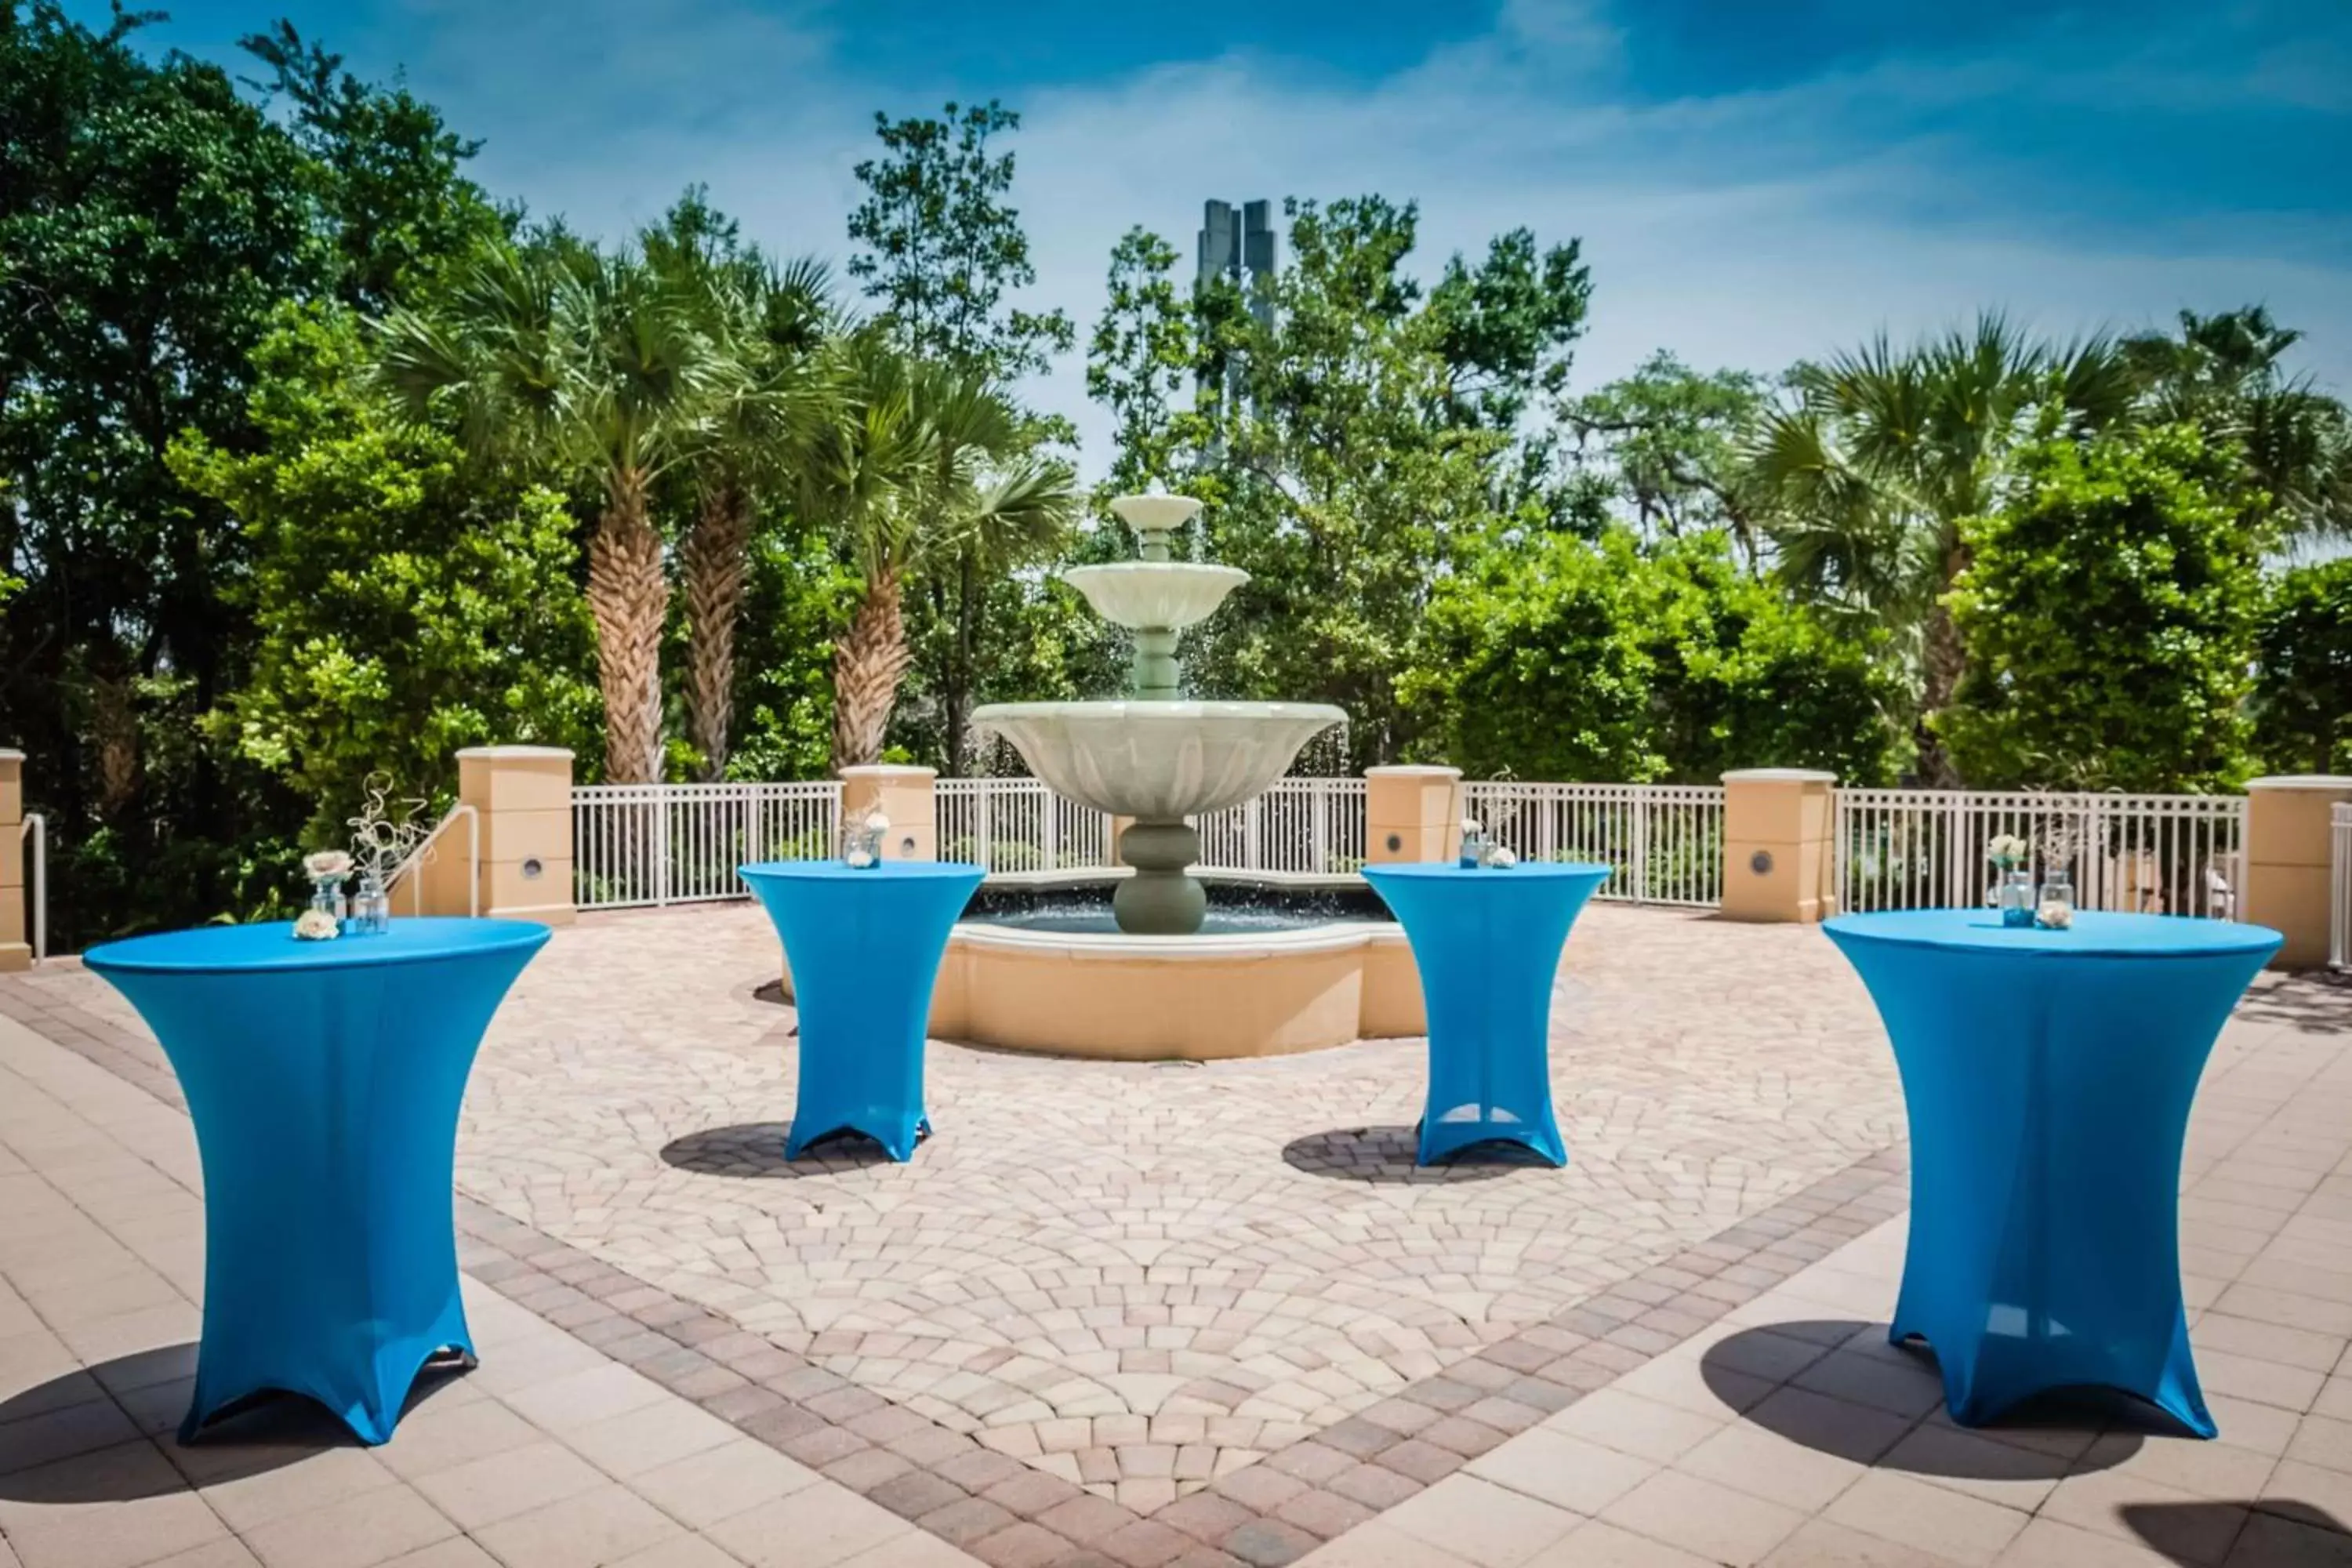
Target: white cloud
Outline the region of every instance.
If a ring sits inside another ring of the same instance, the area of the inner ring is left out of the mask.
[[[2180,210],[2159,229],[2084,218],[2103,194],[2055,150],[2027,198],[2011,197],[1936,114],[1937,133],[1852,135],[1853,124],[1894,124],[1888,104],[1943,109],[2011,94],[2077,95],[2083,82],[2033,85],[2016,65],[1993,58],[1937,68],[1895,59],[1789,89],[1648,104],[1619,95],[1620,36],[1581,0],[1512,0],[1493,37],[1445,48],[1383,81],[1351,85],[1246,53],[1014,96],[1024,113],[1015,197],[1031,236],[1040,281],[1027,305],[1061,305],[1087,330],[1099,308],[1108,248],[1130,224],[1152,226],[1189,257],[1202,200],[1380,193],[1422,204],[1424,268],[1524,223],[1547,244],[1581,236],[1596,282],[1592,328],[1578,356],[1582,384],[1623,373],[1662,345],[1695,364],[1775,368],[1883,328],[1907,336],[1998,305],[2053,333],[2170,323],[2174,311],[2260,301],[2311,335],[2304,366],[2332,384],[2352,387],[2352,268],[2338,225],[2305,216]],[[653,13],[605,0],[558,21],[496,21],[453,0],[411,0],[432,10],[432,53],[411,60],[417,88],[448,105],[454,123],[491,139],[479,170],[486,183],[596,232],[619,232],[655,215],[691,179],[772,248],[839,256],[874,109],[928,110],[845,79],[815,28],[776,21],[740,0],[659,0]],[[1030,389],[1034,401],[1077,420],[1092,472],[1106,463],[1105,422],[1085,401],[1076,356]],[[2272,82],[2326,96],[2326,85],[2274,58],[2262,68]],[[547,62],[529,94],[499,96],[518,58]]]

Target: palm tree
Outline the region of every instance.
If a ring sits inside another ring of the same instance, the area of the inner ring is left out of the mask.
[[[845,394],[835,416],[823,424],[798,458],[802,506],[830,527],[860,574],[862,584],[849,626],[835,646],[834,762],[836,769],[877,761],[898,689],[912,658],[905,635],[903,592],[908,571],[922,561],[970,549],[982,562],[1004,562],[1041,547],[1066,529],[1078,503],[1067,469],[1025,456],[1021,421],[1002,395],[978,375],[909,362],[875,328],[852,333],[841,344]]]
[[[2146,389],[2151,417],[2193,423],[2240,446],[2253,480],[2271,497],[2271,513],[2287,542],[2352,537],[2352,416],[2339,400],[2318,391],[2307,377],[2289,375],[2281,360],[2303,334],[2279,325],[2258,305],[2207,317],[2186,310],[2179,313],[2180,336],[2146,333],[2124,340],[2120,350]]]
[[[919,531],[935,577],[952,575],[956,584],[951,648],[940,687],[945,758],[950,773],[960,772],[969,731],[979,617],[988,581],[1049,556],[1066,536],[1077,505],[1067,467],[1034,457],[1029,423],[988,381],[977,374],[935,363],[918,374],[916,406],[932,438],[919,500],[927,513]]]
[[[720,411],[737,393],[741,370],[703,328],[676,286],[633,253],[612,254],[560,237],[528,248],[499,247],[462,278],[444,307],[429,315],[400,307],[380,322],[380,374],[413,412],[452,415],[470,450],[519,456],[564,479],[593,484],[601,497],[588,551],[588,601],[596,627],[600,684],[606,711],[605,777],[614,783],[654,783],[660,773],[659,650],[668,596],[662,538],[649,513],[652,489],[665,473],[702,448]]]
[[[1900,351],[1882,336],[1860,351],[1798,367],[1790,378],[1794,402],[1766,416],[1744,457],[1741,486],[1774,546],[1776,574],[1786,585],[1836,615],[1890,629],[1919,673],[1922,719],[1948,705],[1963,668],[1964,652],[1944,600],[1968,563],[1959,523],[2001,503],[2014,450],[2056,419],[2075,429],[2095,429],[2132,415],[2135,380],[2112,343],[2099,336],[2056,347],[2034,342],[1996,314],[1967,329]],[[1919,771],[1933,784],[1957,782],[1939,743],[1922,724]]]
[[[759,500],[784,487],[791,456],[825,412],[828,387],[823,347],[836,325],[826,267],[807,258],[779,267],[736,241],[734,226],[714,214],[691,189],[659,226],[641,237],[648,262],[678,289],[703,331],[732,363],[734,372],[691,464],[695,510],[677,552],[688,620],[687,722],[704,779],[724,776],[731,734],[736,641],[747,583],[750,548]]]

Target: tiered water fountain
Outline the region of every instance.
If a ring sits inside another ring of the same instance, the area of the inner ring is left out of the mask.
[[[973,713],[975,726],[1000,734],[1018,750],[1035,775],[1055,793],[1129,823],[1119,839],[1119,858],[1134,871],[1112,894],[1118,930],[1135,934],[1180,935],[1200,931],[1207,907],[1207,894],[1190,870],[1200,856],[1200,837],[1188,819],[1244,803],[1267,791],[1315,734],[1347,720],[1341,709],[1326,704],[1182,700],[1175,649],[1179,632],[1210,616],[1249,575],[1236,568],[1171,560],[1170,537],[1201,510],[1202,502],[1184,497],[1129,496],[1112,501],[1113,510],[1139,536],[1139,561],[1075,568],[1063,574],[1098,615],[1133,633],[1134,651],[1129,700],[989,704]]]
[[[1198,700],[1182,698],[1175,653],[1178,634],[1211,615],[1247,574],[1234,568],[1170,560],[1169,537],[1200,510],[1200,501],[1180,497],[1124,497],[1112,505],[1141,539],[1141,560],[1067,573],[1096,611],[1135,635],[1131,689],[1122,700],[993,704],[975,712],[975,724],[1009,741],[1052,791],[1120,821],[1119,858],[1130,870],[1058,868],[991,876],[950,940],[934,994],[931,1027],[937,1037],[1006,1048],[1135,1060],[1250,1057],[1318,1048],[1373,1036],[1416,1036],[1425,1028],[1417,977],[1402,933],[1361,879],[1341,865],[1303,874],[1194,872],[1201,847],[1192,818],[1243,804],[1268,790],[1313,736],[1346,720],[1340,709],[1320,704]]]

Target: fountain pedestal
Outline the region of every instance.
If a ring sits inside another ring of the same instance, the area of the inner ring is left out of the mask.
[[[1119,858],[1135,874],[1119,884],[1113,893],[1113,911],[1121,931],[1140,934],[1189,934],[1201,929],[1207,905],[1205,890],[1188,873],[1201,854],[1198,831],[1182,821],[1137,820],[1120,835]]]

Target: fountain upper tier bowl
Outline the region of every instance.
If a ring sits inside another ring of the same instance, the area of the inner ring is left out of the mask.
[[[1052,792],[1108,815],[1171,823],[1238,805],[1267,791],[1313,735],[1346,721],[1344,710],[1328,704],[1180,700],[1013,703],[988,705],[974,711],[973,723],[1009,739]]]
[[[1130,562],[1071,568],[1062,573],[1063,579],[1082,593],[1097,616],[1121,627],[1181,629],[1202,621],[1215,611],[1232,591],[1249,580],[1247,573],[1234,567],[1187,563]]]

